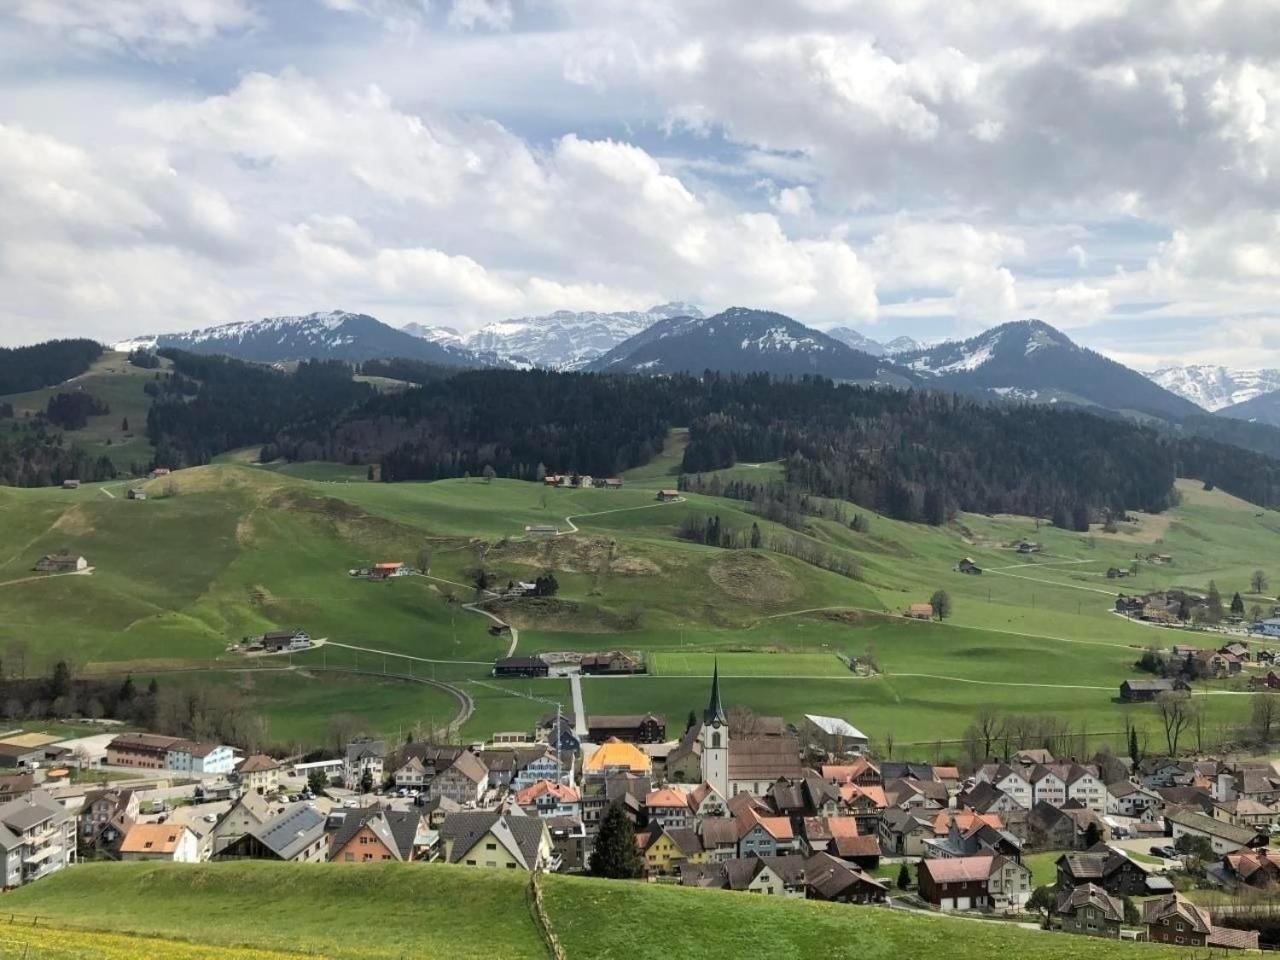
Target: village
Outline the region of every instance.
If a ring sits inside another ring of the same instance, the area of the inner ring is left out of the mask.
[[[0,864],[9,888],[88,861],[442,862],[480,869],[580,872],[658,883],[1007,920],[1065,933],[1215,948],[1258,948],[1243,904],[1280,884],[1280,853],[1270,854],[1271,836],[1280,832],[1280,763],[1100,754],[1086,761],[1030,747],[962,766],[872,757],[869,738],[844,718],[808,714],[799,726],[727,706],[717,670],[704,705],[681,731],[658,714],[578,717],[549,713],[530,731],[501,734],[482,744],[351,740],[340,755],[280,759],[147,732],[106,732],[72,740],[18,731],[0,739]],[[592,655],[577,667],[590,672],[631,672],[643,665],[623,653]],[[508,676],[549,667],[512,658],[494,668]],[[1208,895],[1233,899],[1221,917],[1204,904]]]

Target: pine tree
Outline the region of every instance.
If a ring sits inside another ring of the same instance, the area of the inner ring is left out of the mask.
[[[1140,753],[1137,733],[1136,732],[1136,727],[1130,726],[1128,733],[1128,750],[1130,758],[1135,765],[1140,761]]]
[[[759,549],[762,543],[762,535],[757,523],[753,522],[752,525],[750,539],[750,545],[752,549]]]
[[[906,862],[903,862],[898,873],[896,884],[899,890],[905,890],[909,888],[911,879],[909,870]]]
[[[636,845],[634,828],[619,804],[615,803],[609,809],[601,823],[590,860],[589,871],[593,876],[615,879],[636,879],[643,874],[643,863]]]
[[[1239,592],[1235,592],[1231,602],[1230,609],[1233,616],[1239,617],[1243,617],[1245,612],[1245,605],[1242,597]]]
[[[372,792],[374,786],[374,782],[372,772],[369,767],[365,767],[361,775],[359,782],[359,789],[362,794],[367,794]]]
[[[1209,584],[1207,603],[1209,620],[1216,623],[1222,619],[1224,610],[1221,594],[1217,586],[1215,581],[1211,580]]]
[[[132,700],[136,694],[135,684],[130,673],[128,674],[122,684],[118,695],[118,699],[123,702],[128,702]]]

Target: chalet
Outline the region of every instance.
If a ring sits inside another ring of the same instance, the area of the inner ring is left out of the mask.
[[[1223,874],[1235,885],[1241,885],[1268,890],[1273,890],[1280,885],[1280,857],[1270,855],[1267,847],[1255,850],[1245,849],[1225,855],[1222,860]]]
[[[542,818],[523,816],[509,816],[494,812],[465,812],[449,815],[443,822],[440,833],[444,859],[450,863],[476,867],[519,869],[529,872],[546,870],[555,866],[550,835]]]
[[[679,493],[676,489],[660,489],[656,496],[656,500],[660,502],[672,502],[677,500],[681,497]]]
[[[396,561],[374,563],[370,575],[372,579],[385,579],[408,575],[410,572],[409,568],[402,562]]]
[[[1141,617],[1146,606],[1146,599],[1140,596],[1128,596],[1120,593],[1115,602],[1115,612],[1128,617]]]
[[[953,569],[957,572],[969,575],[979,575],[983,573],[982,568],[975,563],[972,558],[965,557],[957,562]]]
[[[46,555],[36,562],[34,569],[38,572],[49,573],[66,573],[81,572],[89,568],[85,557],[65,552]]]
[[[1149,702],[1154,700],[1163,693],[1186,692],[1190,690],[1190,686],[1184,681],[1176,678],[1154,678],[1152,679],[1137,679],[1124,681],[1120,686],[1120,699],[1126,702]]]
[[[903,615],[907,618],[921,620],[931,620],[934,615],[933,606],[928,603],[911,603]]]
[[[1241,949],[1258,950],[1258,931],[1246,931],[1214,926],[1208,911],[1176,893],[1146,901],[1142,904],[1143,922],[1147,929],[1147,938],[1149,942],[1184,946],[1229,949]]]
[[[1020,540],[1015,547],[1016,551],[1021,554],[1030,554],[1039,552],[1041,548],[1040,544],[1025,540]]]
[[[1006,857],[985,855],[981,856],[922,860],[919,866],[918,883],[921,899],[942,910],[995,909],[1004,910],[1021,908],[1027,901],[1031,894],[1030,869]]]
[[[493,677],[547,677],[549,673],[549,667],[546,661],[536,656],[514,656],[496,659],[493,670]]]
[[[818,852],[813,854],[805,861],[805,873],[809,898],[833,902],[866,904],[871,903],[881,903],[886,900],[888,891],[884,884],[864,872],[837,858],[825,853]]]
[[[126,499],[134,501],[147,501],[147,493],[142,489],[135,487],[130,487],[126,493]]]
[[[1082,884],[1091,884],[1099,886],[1114,896],[1148,895],[1148,873],[1144,868],[1117,850],[1100,844],[1084,852],[1063,854],[1056,862],[1057,872],[1056,886],[1059,893],[1069,891]]]
[[[340,824],[330,839],[329,861],[341,863],[400,862],[429,859],[434,853],[435,838],[428,825],[427,817],[417,810],[397,811],[376,806],[341,812]]]
[[[864,733],[842,718],[805,714],[803,724],[802,737],[807,746],[817,750],[829,757],[844,757],[850,755],[860,755],[868,751],[869,739]]]
[[[591,715],[587,716],[588,740],[598,743],[613,738],[626,742],[645,744],[660,743],[666,741],[666,721],[664,716],[650,713],[642,715]]]
[[[1084,883],[1068,891],[1064,891],[1058,898],[1055,907],[1063,932],[1118,939],[1123,919],[1123,902],[1092,883]]]
[[[623,480],[617,477],[604,478],[603,482],[597,480],[596,486],[601,486],[606,489],[615,490],[623,488]]]
[[[1220,653],[1233,655],[1241,659],[1246,661],[1250,659],[1250,655],[1247,644],[1242,642],[1233,642],[1223,646],[1219,651]]]
[[[263,634],[259,641],[262,649],[268,652],[280,652],[298,649],[304,649],[312,645],[309,635],[300,630],[285,630],[283,631],[274,631]]]

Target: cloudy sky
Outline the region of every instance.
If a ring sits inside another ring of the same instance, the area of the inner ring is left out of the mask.
[[[371,313],[396,325],[414,321],[470,328],[491,320],[558,309],[629,309],[677,298],[714,310],[735,304],[778,309],[814,326],[852,325],[877,338],[962,336],[1011,318],[1040,317],[1085,343],[1144,370],[1170,361],[1280,366],[1280,11],[1273,0],[643,0],[0,0],[0,344],[74,334],[110,338],[337,307]]]

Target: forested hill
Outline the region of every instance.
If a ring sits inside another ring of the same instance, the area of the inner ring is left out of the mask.
[[[50,341],[32,346],[0,349],[0,395],[26,392],[58,384],[84,373],[103,353],[102,345],[86,338]]]
[[[290,374],[225,360],[173,353],[175,369],[147,424],[159,452],[172,466],[204,462],[222,450],[263,442],[265,458],[381,463],[383,480],[428,480],[494,471],[499,476],[534,479],[544,470],[609,475],[646,462],[658,452],[671,426],[690,427],[684,470],[694,474],[745,461],[786,460],[788,481],[803,491],[852,500],[898,518],[940,524],[959,510],[1081,517],[1128,509],[1159,511],[1170,504],[1174,476],[1198,477],[1260,504],[1280,506],[1280,461],[1208,440],[1175,437],[1120,419],[1043,406],[996,404],[957,395],[834,385],[826,379],[774,380],[765,375],[636,377],[506,370],[464,371],[399,393],[375,394],[338,363],[311,363]]]

